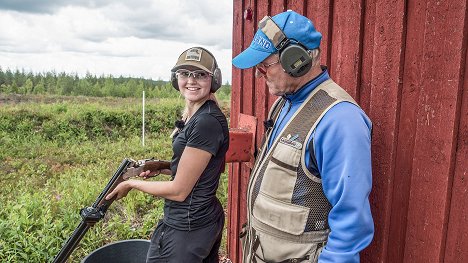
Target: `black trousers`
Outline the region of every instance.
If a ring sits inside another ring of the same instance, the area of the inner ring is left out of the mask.
[[[180,263],[184,262],[193,263],[219,263],[218,252],[221,244],[224,222],[224,216],[221,216],[216,222],[206,227],[200,229],[189,231],[183,231],[175,229],[165,224],[161,220],[158,224],[151,239],[151,243],[148,251],[146,263]]]

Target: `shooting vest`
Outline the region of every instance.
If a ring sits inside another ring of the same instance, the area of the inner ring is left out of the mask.
[[[271,128],[266,131],[265,138],[252,171],[247,191],[247,208],[248,224],[245,224],[240,235],[244,254],[243,262],[293,263],[298,262],[317,262],[320,253],[327,240],[330,231],[328,223],[328,215],[332,207],[323,191],[320,177],[311,173],[305,165],[305,155],[306,143],[319,122],[328,110],[338,103],[345,101],[358,105],[349,94],[331,80],[327,80],[315,88],[274,140],[269,150],[267,146],[271,135]],[[269,113],[269,118],[276,120],[283,105],[281,97],[275,103]],[[312,154],[315,150],[309,149]]]

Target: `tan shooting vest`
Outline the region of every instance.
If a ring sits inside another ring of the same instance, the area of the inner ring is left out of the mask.
[[[266,262],[271,263],[316,262],[320,253],[328,238],[330,230],[328,224],[328,214],[332,207],[325,196],[322,188],[321,179],[309,172],[305,165],[305,148],[310,136],[321,119],[330,108],[339,103],[345,101],[358,105],[348,93],[330,79],[317,86],[288,122],[281,133],[275,139],[270,150],[266,150],[271,134],[271,130],[266,130],[266,137],[258,155],[249,182],[247,193],[247,212],[249,224],[245,225],[241,237],[244,255],[243,262]],[[271,119],[276,119],[282,106],[279,98],[273,106],[269,115]]]

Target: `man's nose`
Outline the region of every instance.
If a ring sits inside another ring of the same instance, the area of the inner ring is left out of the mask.
[[[255,68],[255,78],[261,78],[265,76],[263,72],[262,72],[257,68]]]

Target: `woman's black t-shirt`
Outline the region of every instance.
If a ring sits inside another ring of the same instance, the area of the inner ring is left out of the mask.
[[[179,230],[194,230],[214,223],[220,216],[224,216],[224,212],[220,203],[216,196],[220,175],[224,169],[225,161],[225,155],[229,146],[229,135],[228,126],[226,118],[214,101],[209,100],[204,103],[179,132],[174,135],[172,145],[174,154],[171,163],[171,169],[173,176],[177,176],[177,168],[183,152],[186,146],[204,150],[212,154],[210,161],[192,190],[192,191],[183,202],[179,202],[166,199],[164,210],[164,222],[168,225]]]

